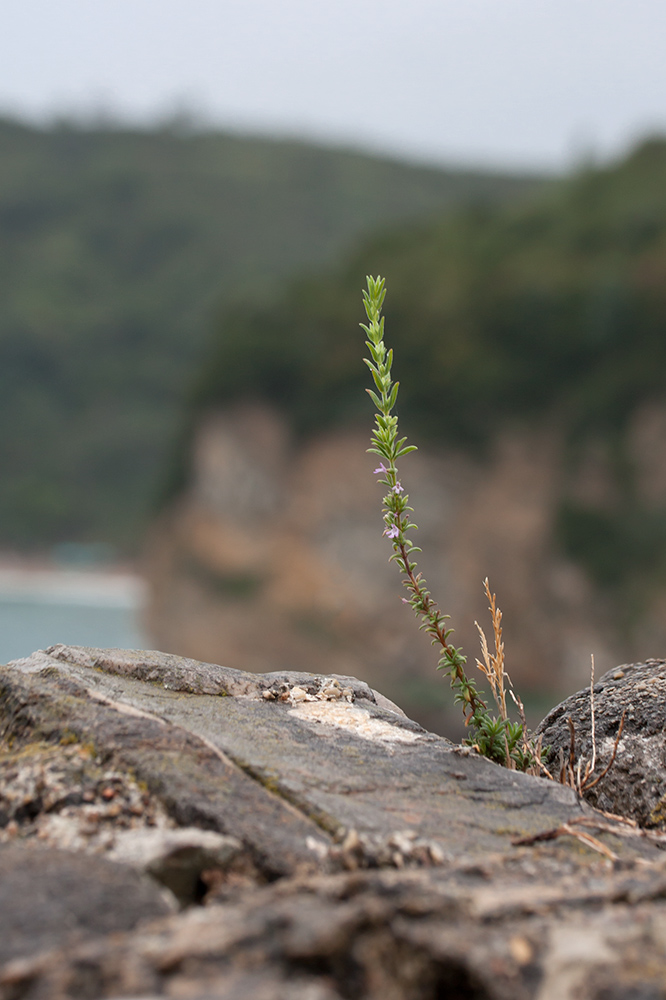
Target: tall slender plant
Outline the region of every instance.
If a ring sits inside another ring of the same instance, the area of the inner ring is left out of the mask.
[[[418,571],[415,555],[422,550],[412,542],[410,533],[418,527],[411,519],[413,509],[399,477],[397,461],[417,448],[398,436],[398,418],[393,412],[398,396],[399,384],[392,379],[393,350],[386,348],[384,341],[384,319],[381,314],[386,292],[384,278],[368,276],[363,301],[368,322],[360,324],[367,336],[366,344],[371,357],[364,359],[370,370],[375,388],[367,390],[376,408],[375,421],[369,451],[381,457],[379,465],[374,471],[386,489],[383,504],[384,535],[391,541],[393,550],[390,560],[396,562],[408,593],[402,600],[411,606],[421,622],[420,627],[441,650],[437,668],[449,675],[456,702],[461,704],[466,726],[470,729],[470,737],[466,742],[473,744],[484,755],[506,766],[526,770],[539,770],[540,753],[529,739],[525,722],[510,722],[506,708],[503,665],[503,645],[487,663],[501,666],[499,680],[496,671],[492,673],[491,689],[499,709],[499,717],[494,717],[465,668],[467,657],[449,640],[454,630],[447,624],[451,616],[442,613],[432,597],[422,573]],[[494,598],[487,589],[496,637],[501,635]],[[484,664],[479,663],[482,672],[488,676],[484,653]]]

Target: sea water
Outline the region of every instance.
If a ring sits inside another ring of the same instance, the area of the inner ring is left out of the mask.
[[[129,574],[73,571],[0,569],[0,663],[27,656],[34,651],[59,643],[99,647],[146,648],[146,639],[141,628],[141,614],[145,598],[145,586],[139,578]]]

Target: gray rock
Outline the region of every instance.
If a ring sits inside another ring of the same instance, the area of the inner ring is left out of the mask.
[[[658,996],[666,977],[666,856],[640,830],[607,821],[569,787],[505,770],[424,730],[354,679],[299,673],[256,676],[159,653],[89,650],[59,646],[0,669],[0,832],[11,895],[3,898],[6,951],[0,955],[0,1000],[68,1000],[160,996],[246,1000],[468,1000],[601,1000],[607,997]],[[184,903],[205,889],[204,905],[173,914],[156,885],[148,887],[136,870],[108,858],[123,857],[148,870],[155,866]],[[4,900],[18,899],[18,922]],[[619,694],[606,705],[609,717],[622,700]],[[517,846],[516,841],[532,837],[535,846]],[[177,856],[189,844],[181,868]]]
[[[132,868],[101,858],[42,848],[32,848],[26,844],[0,845],[0,962],[48,949],[62,947],[69,942],[134,928],[142,921],[172,913],[175,908],[149,879],[139,877]]]
[[[562,849],[536,859],[543,877],[535,878],[535,859],[524,850],[511,857],[410,872],[380,871],[286,880],[250,893],[238,904],[194,909],[130,933],[68,948],[0,969],[0,996],[45,1000],[71,1000],[87,997],[184,997],[247,1000],[387,1000],[601,1000],[607,998],[662,997],[666,963],[663,943],[666,935],[665,875],[642,869],[614,873],[601,863],[591,866]]]
[[[7,719],[11,732],[35,731],[57,740],[65,730],[108,750],[117,764],[130,768],[156,794],[179,825],[197,825],[240,838],[269,877],[291,873],[303,866],[319,867],[317,844],[326,846],[352,829],[367,835],[385,837],[407,829],[439,844],[444,855],[480,854],[509,848],[513,839],[586,813],[573,791],[543,779],[508,771],[425,730],[402,715],[378,706],[371,691],[362,685],[351,702],[340,696],[321,697],[331,681],[311,674],[247,675],[222,669],[216,683],[213,666],[159,653],[139,653],[135,679],[132,658],[124,651],[93,651],[60,646],[13,665],[0,675],[0,692],[10,692],[18,707]],[[290,688],[316,692],[306,701],[288,697]],[[266,700],[265,693],[278,691],[277,700]]]
[[[158,682],[164,689],[194,694],[206,694],[236,697],[257,697],[283,683],[292,686],[299,684],[319,688],[321,676],[304,673],[280,671],[262,674],[251,673],[161,652],[138,650],[107,650],[84,647],[74,647],[58,644],[48,649],[45,655],[70,663],[148,682]],[[335,674],[331,676],[353,689],[355,698],[377,703],[403,716],[404,712],[387,698],[356,678]],[[39,653],[30,658],[39,657]]]
[[[614,763],[606,775],[584,793],[586,799],[597,808],[635,820],[643,827],[660,828],[666,827],[666,660],[649,659],[645,663],[625,664],[608,672],[594,685],[596,764],[589,786],[600,776],[611,759],[623,713],[625,720]],[[550,746],[548,765],[557,772],[561,755],[567,761],[571,751],[571,732],[568,719],[572,720],[574,731],[573,760],[582,762],[582,773],[593,754],[590,688],[578,692],[554,708],[537,728],[537,733],[543,736],[544,746]]]
[[[107,856],[112,860],[126,864],[150,875],[171,891],[182,905],[195,902],[205,893],[205,887],[202,883],[202,873],[211,870],[223,871],[242,853],[242,845],[237,839],[207,830],[200,830],[192,827],[177,829],[149,828],[124,830],[116,835],[113,847]]]
[[[194,729],[206,729],[202,719],[215,729],[215,710],[236,700],[215,695],[191,695],[164,689],[155,684],[80,666],[38,654],[31,660],[0,670],[0,711],[6,736],[24,743],[76,741],[83,746],[94,745],[107,763],[139,780],[178,826],[195,826],[235,837],[249,849],[261,871],[270,878],[288,874],[303,866],[317,868],[305,839],[320,836],[320,827],[282,798],[269,792],[240,768],[211,740],[182,724],[190,711]],[[170,710],[176,718],[167,721]],[[159,653],[154,660],[159,667]]]

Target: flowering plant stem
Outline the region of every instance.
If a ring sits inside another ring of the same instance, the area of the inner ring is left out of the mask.
[[[389,560],[396,561],[409,596],[402,600],[411,606],[421,621],[421,627],[441,649],[438,667],[449,675],[456,702],[461,704],[466,725],[472,733],[466,742],[476,747],[481,754],[507,767],[538,773],[541,764],[542,750],[528,734],[525,723],[512,723],[507,716],[504,682],[510,682],[504,670],[504,656],[501,635],[501,615],[486,583],[494,629],[496,650],[491,657],[483,635],[484,663],[476,662],[491,682],[491,689],[499,710],[499,718],[491,715],[473,680],[465,672],[466,656],[448,640],[454,630],[446,625],[450,617],[442,613],[432,598],[422,573],[418,572],[414,555],[421,551],[411,540],[409,533],[418,527],[410,519],[413,511],[398,475],[397,460],[417,449],[412,445],[406,445],[406,437],[398,438],[398,419],[392,412],[397,400],[399,383],[393,382],[391,373],[393,354],[384,344],[384,322],[381,311],[385,296],[385,279],[368,277],[363,297],[368,324],[360,324],[367,335],[366,344],[372,357],[364,359],[371,372],[375,388],[367,390],[376,408],[370,451],[382,459],[376,471],[387,491],[383,499],[384,534],[392,542],[393,552]]]
[[[368,324],[361,324],[368,337],[366,343],[372,359],[364,359],[370,370],[376,389],[367,390],[377,410],[370,451],[380,456],[382,460],[375,473],[383,476],[380,482],[388,488],[383,501],[384,533],[393,543],[391,560],[397,563],[410,597],[404,599],[422,620],[421,627],[442,650],[438,667],[449,674],[457,702],[461,703],[466,723],[477,727],[488,710],[474,683],[465,673],[466,656],[448,640],[453,631],[446,623],[450,616],[442,614],[432,597],[413,557],[420,550],[407,534],[418,527],[409,520],[413,509],[398,477],[397,459],[415,450],[415,446],[406,444],[406,438],[398,438],[398,420],[392,412],[397,399],[399,383],[393,382],[391,374],[393,351],[386,349],[384,342],[384,321],[381,310],[385,296],[385,279],[368,277],[363,295]]]

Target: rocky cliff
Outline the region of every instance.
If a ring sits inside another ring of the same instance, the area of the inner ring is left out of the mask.
[[[189,484],[154,525],[147,549],[146,571],[153,590],[146,623],[157,648],[250,670],[305,669],[314,661],[327,671],[352,674],[387,692],[416,718],[439,732],[457,724],[457,715],[445,720],[441,709],[450,701],[445,682],[435,674],[436,656],[405,604],[380,519],[381,488],[372,474],[374,457],[366,454],[369,432],[352,428],[307,439],[293,437],[277,410],[250,403],[207,414],[194,437]],[[558,533],[563,505],[614,512],[618,491],[614,457],[608,446],[589,441],[576,456],[554,422],[504,428],[483,458],[449,448],[424,448],[404,459],[401,469],[419,524],[420,563],[436,599],[451,617],[456,641],[473,661],[479,650],[475,620],[490,629],[482,582],[487,575],[503,612],[508,669],[517,688],[529,698],[540,692],[552,697],[584,685],[593,652],[599,673],[622,660],[659,656],[666,647],[666,589],[646,576],[641,589],[600,589],[583,567],[566,556]],[[637,410],[627,434],[637,509],[659,511],[666,503],[666,409],[653,404]]]

